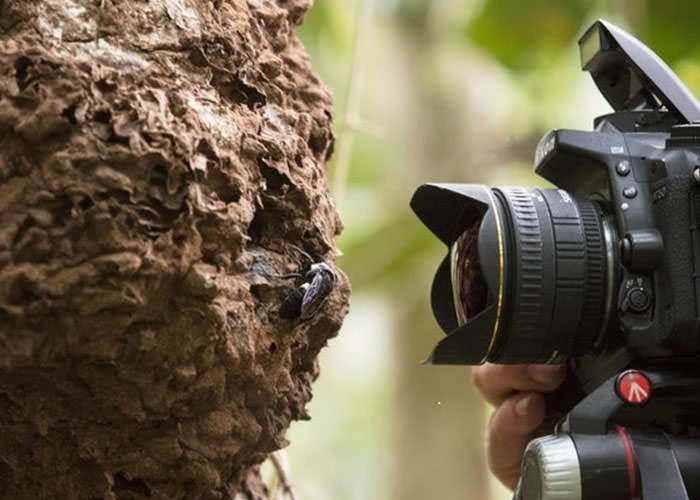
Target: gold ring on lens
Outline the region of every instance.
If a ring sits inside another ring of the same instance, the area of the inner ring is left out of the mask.
[[[494,347],[499,326],[503,303],[504,285],[504,242],[502,224],[497,206],[496,201],[490,188],[483,186],[489,198],[491,207],[493,211],[496,224],[498,242],[499,264],[499,279],[497,301],[496,316],[492,333],[487,351],[479,363],[484,363],[491,353]]]

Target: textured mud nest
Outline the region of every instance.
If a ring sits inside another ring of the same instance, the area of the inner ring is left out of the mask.
[[[325,165],[332,148],[330,94],[310,71],[308,59],[292,30],[309,6],[306,0],[143,0],[0,0],[0,495],[1,499],[207,499],[258,498],[256,467],[270,452],[285,445],[284,434],[292,419],[304,419],[319,350],[337,331],[347,308],[349,287],[343,274],[323,307],[308,321],[280,319],[279,304],[301,283],[275,275],[306,271],[312,261],[333,261],[340,224],[326,188]]]

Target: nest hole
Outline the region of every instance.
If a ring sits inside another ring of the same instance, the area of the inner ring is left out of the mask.
[[[285,175],[273,168],[261,163],[260,168],[262,174],[266,181],[266,185],[267,187],[266,192],[274,196],[279,196],[286,193],[290,185],[290,179]]]
[[[244,105],[251,110],[255,110],[267,104],[266,96],[253,87],[246,84],[240,78],[234,77],[233,79],[226,81],[213,82],[220,94],[234,103],[240,105]]]
[[[75,125],[77,124],[77,120],[75,114],[76,108],[76,104],[72,104],[66,108],[62,111],[61,116],[65,118],[71,125]]]
[[[102,110],[97,110],[93,115],[93,119],[97,122],[107,124],[110,122],[111,118],[111,113],[110,111],[105,109],[100,109]]]
[[[86,211],[91,208],[94,204],[93,200],[88,196],[84,196],[78,203],[78,206],[84,211]]]
[[[29,58],[24,56],[20,56],[20,57],[16,59],[14,64],[15,70],[15,76],[18,83],[21,87],[26,81],[28,73],[28,69],[32,62]]]
[[[137,478],[133,479],[128,479],[124,473],[120,471],[114,477],[114,484],[112,490],[119,497],[119,493],[135,493],[145,497],[151,498],[151,491],[145,481]]]
[[[105,78],[101,78],[96,82],[96,86],[98,90],[99,90],[103,93],[113,92],[117,89],[117,85],[114,83],[109,81]]]
[[[252,242],[258,242],[261,240],[266,227],[265,215],[265,211],[263,207],[257,206],[254,216],[248,228],[248,235]]]
[[[157,163],[152,166],[152,168],[150,172],[149,183],[152,186],[161,187],[165,187],[167,181],[168,175],[168,168],[165,164]]]
[[[261,301],[264,299],[262,297],[263,293],[263,287],[260,285],[250,285],[249,289],[251,294],[258,300]]]
[[[215,169],[208,172],[207,178],[212,188],[220,200],[226,203],[235,203],[239,201],[242,195],[242,192],[239,186],[235,184],[234,180],[217,169]]]
[[[218,157],[211,145],[208,141],[204,139],[200,139],[196,148],[197,152],[202,154],[210,160],[214,161],[218,160]]]

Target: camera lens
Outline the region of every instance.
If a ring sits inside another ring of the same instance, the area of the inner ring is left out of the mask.
[[[427,184],[417,190],[411,203],[416,214],[450,249],[437,272],[432,286],[432,304],[435,317],[447,336],[437,344],[428,361],[438,364],[476,364],[488,361],[500,363],[558,363],[566,357],[590,352],[607,326],[612,308],[617,262],[616,251],[618,240],[605,202],[574,198],[565,190],[515,187],[491,187],[468,184]]]
[[[492,338],[486,360],[502,363],[559,362],[566,356],[581,354],[591,349],[606,320],[607,303],[611,297],[606,272],[614,263],[612,233],[607,223],[602,205],[594,201],[574,199],[564,190],[505,187],[493,189],[494,210],[501,212],[503,222],[500,228],[504,242],[502,249],[479,244],[481,220],[471,221],[451,246],[452,286],[455,296],[455,309],[459,327],[464,326],[486,307],[489,294],[480,262],[493,259],[492,255],[501,252],[504,269],[498,269],[504,276],[499,280],[502,290],[492,290],[502,304],[495,321],[500,323],[498,331],[491,332]]]

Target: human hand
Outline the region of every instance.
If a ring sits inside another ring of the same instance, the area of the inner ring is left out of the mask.
[[[544,420],[545,412],[545,403],[542,393],[556,389],[564,379],[566,371],[562,365],[500,365],[488,363],[472,368],[472,380],[477,388],[488,402],[495,406],[487,430],[487,452],[489,468],[498,479],[511,489],[515,488],[520,475],[520,466],[523,453],[533,433]]]

